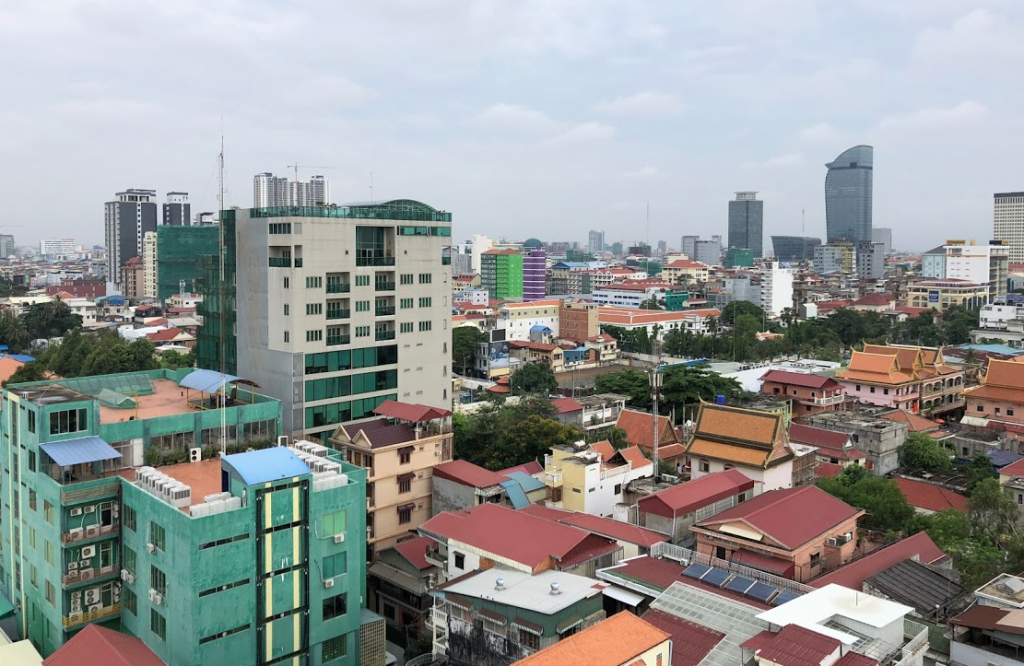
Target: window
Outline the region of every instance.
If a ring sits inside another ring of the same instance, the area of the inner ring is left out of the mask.
[[[44,556],[45,561],[52,566],[54,565],[54,548],[52,543],[48,541],[44,540],[43,544]]]
[[[355,301],[355,308],[356,312],[368,312],[370,309],[370,301],[368,300]]]
[[[370,334],[370,326],[355,326],[355,337],[368,337]]]
[[[979,404],[976,408],[976,411],[981,412],[985,411],[984,410],[984,406]]]
[[[29,508],[34,511],[38,510],[37,509],[37,493],[33,490],[29,490]]]
[[[289,331],[284,331],[283,334],[283,339],[285,343],[289,343],[290,341],[290,336]]]
[[[404,322],[400,324],[400,333],[409,333],[413,332],[413,322]]]
[[[44,518],[49,525],[54,526],[54,508],[52,504],[48,501],[44,499],[43,508]]]
[[[370,280],[368,275],[355,275],[355,286],[369,286]]]
[[[869,392],[873,394],[874,393],[876,392],[876,387],[872,386],[870,387],[869,388]]]
[[[324,557],[322,561],[323,569],[323,579],[329,579],[347,573],[347,553],[340,553],[330,556]]]
[[[432,303],[432,297],[419,297],[419,307],[423,308],[424,307],[431,307]]]
[[[616,495],[620,495],[622,491],[622,487],[621,484],[615,484],[613,494]]]
[[[398,509],[399,523],[402,524],[407,524],[411,522],[411,518],[412,508],[403,507]]]
[[[315,277],[306,277],[306,288],[322,288],[322,276],[317,276]]]
[[[540,650],[540,637],[533,633],[524,629],[519,629],[519,643],[526,648],[533,650]]]
[[[150,522],[150,533],[151,541],[157,550],[164,551],[165,547],[165,529],[160,525],[154,522]]]
[[[419,276],[419,284],[431,284],[432,281],[432,277],[430,273],[420,273]]]
[[[137,556],[135,551],[131,548],[127,546],[124,546],[123,551],[123,562],[124,568],[133,573],[137,571]]]
[[[810,559],[810,566],[812,569],[816,568],[820,566],[820,560],[821,558],[820,553],[812,553]]]
[[[419,331],[422,332],[430,331],[432,328],[432,321],[420,321],[419,324]]]
[[[702,472],[709,472],[710,468],[709,460],[703,460],[703,459],[699,461],[699,470]]]
[[[413,274],[401,274],[400,279],[400,284],[405,285],[410,285],[414,283],[414,278]]]
[[[31,434],[36,432],[36,413],[33,411],[28,411],[28,430]]]
[[[250,537],[249,532],[208,542],[203,543],[198,546],[198,550],[203,550],[215,547],[246,540]]]
[[[400,464],[409,464],[411,461],[411,455],[415,447],[405,447],[399,450],[399,459]]]
[[[216,633],[199,639],[199,644],[202,645],[215,641],[228,636],[246,631],[251,627],[248,623],[225,631]]]
[[[289,304],[284,304],[283,307],[283,314],[288,317],[290,313]]]
[[[199,592],[198,597],[204,597],[209,595],[247,585],[250,583],[250,579],[247,578],[223,585],[219,585]]]
[[[38,571],[35,565],[30,565],[30,582],[33,587],[38,588]]]
[[[325,663],[339,659],[347,656],[347,649],[346,636],[342,635],[327,639],[322,644],[322,662]]]
[[[290,280],[288,277],[284,277],[283,280],[283,288],[288,289],[290,288]]]
[[[306,342],[312,342],[321,341],[323,337],[323,332],[320,328],[316,330],[306,330]]]
[[[411,492],[411,478],[404,478],[400,477],[398,481],[398,490],[399,494]]]
[[[323,307],[321,303],[310,303],[306,305],[306,312],[307,316],[318,315],[322,314],[322,307]]]
[[[55,606],[55,589],[53,585],[50,581],[47,581],[45,585],[45,596],[46,600],[51,606]]]
[[[347,594],[343,594],[323,600],[322,613],[322,620],[327,620],[342,616],[347,613]]]
[[[1014,416],[1014,409],[1010,408],[1007,408],[1006,411],[1006,415],[1009,416]]]
[[[137,599],[136,595],[132,589],[126,586],[121,586],[121,600],[123,608],[133,615],[137,615]]]
[[[78,432],[88,429],[87,408],[76,409],[66,410],[50,413],[50,435]]]
[[[273,235],[286,234],[292,234],[291,223],[269,223],[269,233]]]
[[[344,509],[328,513],[323,516],[323,536],[328,537],[345,532],[346,528],[346,520],[347,516],[346,511]]]
[[[414,299],[410,298],[401,298],[400,301],[400,309],[408,309],[412,308],[414,303]]]
[[[465,570],[465,554],[458,552],[454,552],[454,565],[456,569]]]
[[[136,512],[133,507],[126,505],[122,505],[122,514],[121,519],[124,527],[132,531],[136,531]]]
[[[165,641],[166,639],[166,619],[154,609],[151,609],[150,626],[151,631],[159,638]]]
[[[883,394],[885,395],[889,395],[889,390],[888,388],[884,388],[883,390]]]
[[[166,596],[166,576],[164,572],[158,568],[151,565],[151,588],[160,594]]]

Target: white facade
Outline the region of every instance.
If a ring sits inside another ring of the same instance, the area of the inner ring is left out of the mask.
[[[992,329],[1007,330],[1009,322],[1016,320],[1024,320],[1024,306],[999,304],[987,304],[981,307],[979,325],[984,329]]]
[[[97,308],[96,303],[88,299],[82,298],[76,298],[64,301],[72,311],[73,313],[82,316],[83,326],[97,323]]]
[[[418,202],[396,201],[339,208],[334,216],[254,217],[251,210],[235,210],[236,250],[237,371],[256,382],[266,393],[282,401],[282,432],[324,437],[339,423],[369,418],[378,403],[388,398],[442,408],[451,409],[450,349],[451,335],[450,273],[440,259],[450,237],[450,217]],[[408,216],[413,222],[388,218]]]
[[[760,271],[761,281],[761,308],[771,316],[779,316],[785,308],[793,308],[793,284],[794,278],[792,269],[781,268],[779,262],[773,262],[769,265],[762,267]]]
[[[599,304],[623,308],[639,309],[642,303],[653,298],[660,301],[664,301],[664,286],[653,286],[641,289],[624,289],[614,285],[593,289],[593,301]]]
[[[727,464],[718,460],[703,459],[698,456],[687,456],[691,469],[691,481],[731,468],[735,468],[755,483],[755,495],[772,490],[788,488],[792,488],[793,464],[791,460],[767,469],[760,467],[750,467],[735,463]]]
[[[495,242],[488,237],[481,235],[473,235],[471,241],[471,269],[473,273],[479,273],[481,269],[481,256],[483,252],[493,249]]]
[[[945,279],[959,279],[978,284],[989,284],[993,300],[1003,300],[1006,295],[1009,257],[1011,248],[1003,245],[979,245],[969,244],[963,241],[945,244]]]
[[[547,301],[536,303],[529,302],[510,304],[506,304],[499,309],[496,321],[496,328],[505,330],[505,339],[509,341],[530,341],[530,330],[535,326],[544,326],[550,329],[556,338],[559,333],[559,327],[560,317],[558,304]]]
[[[995,193],[994,201],[993,238],[1003,241],[1009,245],[1009,262],[1014,263],[1024,263],[1024,192],[1011,192],[1009,193]]]
[[[872,243],[881,243],[884,247],[884,254],[887,255],[892,252],[892,228],[872,228]]]
[[[604,251],[605,239],[605,235],[604,231],[593,230],[589,232],[588,241],[588,251],[593,255]]]
[[[149,298],[157,298],[157,236],[156,232],[146,232],[143,237],[143,250],[142,254],[143,266],[143,296]]]
[[[40,254],[48,258],[66,257],[75,254],[80,250],[74,239],[67,238],[65,239],[40,240]]]

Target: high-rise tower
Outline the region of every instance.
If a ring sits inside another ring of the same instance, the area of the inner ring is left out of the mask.
[[[873,146],[857,145],[843,152],[833,161],[825,165],[828,169],[825,182],[827,242],[844,240],[860,243],[872,241]]]
[[[752,250],[755,257],[763,257],[763,201],[756,199],[757,192],[749,191],[745,192],[736,192],[736,199],[729,202],[728,229],[728,247]]]
[[[115,195],[115,200],[105,203],[105,241],[107,252],[107,270],[108,280],[118,287],[121,283],[121,266],[130,259],[143,253],[143,239],[146,232],[155,231],[158,222],[155,190],[129,189]]]

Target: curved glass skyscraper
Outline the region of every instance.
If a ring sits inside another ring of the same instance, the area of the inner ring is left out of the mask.
[[[833,161],[827,164],[828,171],[825,182],[827,242],[843,240],[858,242],[872,242],[872,193],[873,171],[873,146],[858,145],[844,151]]]

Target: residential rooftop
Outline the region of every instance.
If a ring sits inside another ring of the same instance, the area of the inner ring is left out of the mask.
[[[607,585],[596,582],[590,578],[564,572],[549,570],[535,574],[503,568],[492,568],[459,577],[441,588],[445,594],[454,594],[491,601],[548,615],[552,615],[585,599],[600,595]]]
[[[671,639],[670,634],[655,627],[629,612],[623,611],[583,630],[517,662],[517,666],[618,666],[622,664],[632,665],[645,662],[640,658],[644,653]]]

